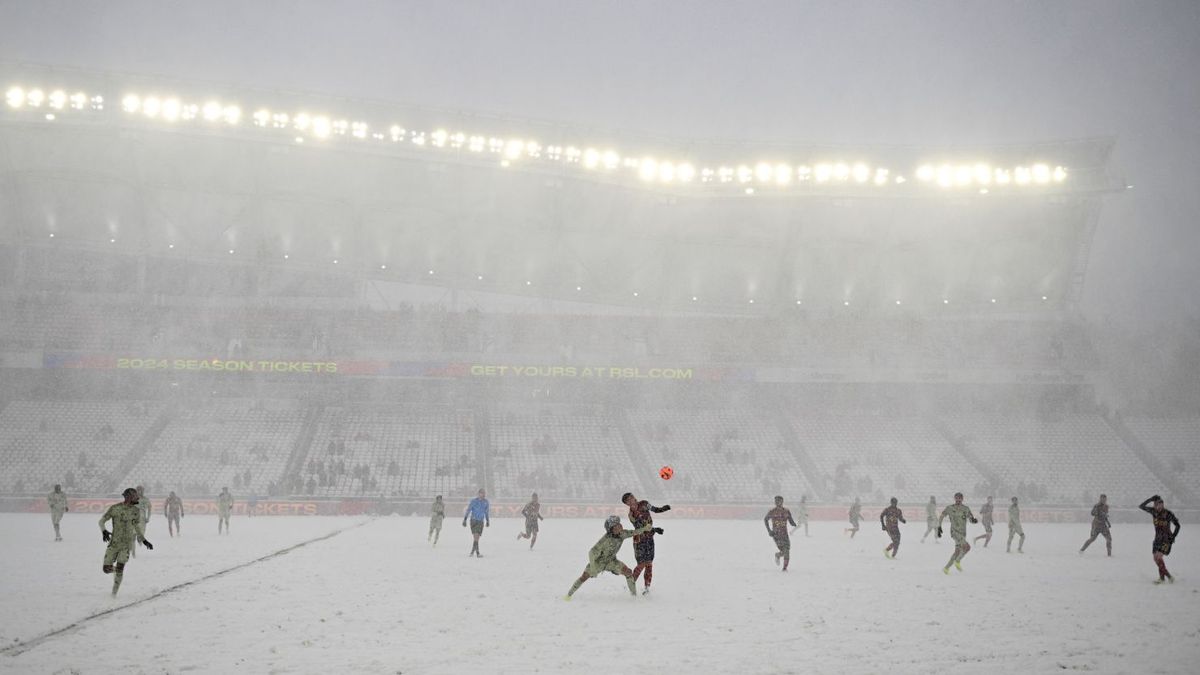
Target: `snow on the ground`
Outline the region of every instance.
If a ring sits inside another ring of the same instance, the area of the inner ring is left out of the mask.
[[[885,534],[868,526],[853,541],[842,535],[842,523],[813,523],[811,538],[794,537],[792,569],[784,575],[773,565],[773,545],[760,522],[657,520],[668,532],[660,537],[652,596],[631,598],[620,578],[610,575],[588,581],[570,603],[561,598],[586,563],[587,550],[602,534],[601,520],[546,520],[535,551],[515,538],[520,521],[499,519],[484,533],[482,559],[467,558],[471,537],[451,515],[437,549],[425,543],[427,519],[396,516],[371,520],[315,517],[233,518],[233,535],[218,538],[214,517],[185,517],[185,537],[170,540],[161,517],[152,521],[149,534],[156,547],[130,562],[119,599],[108,599],[111,578],[99,572],[103,551],[94,516],[67,514],[62,544],[53,542],[48,515],[3,514],[0,527],[13,546],[3,577],[0,647],[22,642],[92,614],[343,528],[351,528],[329,539],[121,610],[46,640],[19,655],[0,654],[0,671],[19,673],[205,672],[522,673],[622,672],[765,673],[802,672],[1046,672],[1066,669],[1106,672],[1193,672],[1200,653],[1200,549],[1185,529],[1168,563],[1179,582],[1155,587],[1150,523],[1115,527],[1116,557],[1107,559],[1100,539],[1082,558],[1076,552],[1089,526],[1029,524],[1026,554],[1004,554],[1003,525],[989,548],[972,550],[961,573],[941,574],[951,543],[919,543],[924,523],[909,524],[898,560],[884,559]],[[627,542],[621,557],[632,564],[632,544]]]

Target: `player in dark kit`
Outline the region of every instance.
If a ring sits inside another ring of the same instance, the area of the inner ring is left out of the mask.
[[[890,501],[890,505],[883,510],[880,515],[880,521],[882,529],[887,532],[891,539],[891,544],[884,549],[885,557],[893,558],[897,555],[901,537],[898,523],[906,523],[902,511],[898,506],[898,500],[894,496]]]
[[[644,571],[644,586],[643,595],[648,594],[652,580],[655,555],[654,534],[663,534],[663,529],[653,527],[652,513],[661,513],[671,510],[670,504],[657,508],[645,500],[638,500],[630,493],[625,493],[622,497],[622,502],[629,507],[629,517],[632,527],[636,530],[650,528],[646,532],[634,535],[633,539],[636,565],[633,571],[634,582]]]
[[[783,496],[774,496],[775,507],[768,512],[764,518],[764,524],[769,535],[773,538],[778,550],[775,554],[775,563],[778,567],[781,557],[783,561],[782,571],[787,571],[790,560],[790,539],[788,531],[788,525],[797,526],[790,511],[783,507]]]
[[[525,518],[525,532],[518,534],[517,539],[527,538],[531,539],[530,547],[531,551],[536,542],[539,528],[539,521],[544,519],[540,513],[540,505],[537,493],[533,493],[530,502],[526,504],[521,513]]]
[[[1152,516],[1155,529],[1155,536],[1152,547],[1153,558],[1159,570],[1159,579],[1155,582],[1160,584],[1166,581],[1173,583],[1174,579],[1165,566],[1165,556],[1169,555],[1173,544],[1181,528],[1180,522],[1174,514],[1166,509],[1162,496],[1155,495],[1141,503],[1139,508]],[[1172,523],[1175,528],[1172,532],[1171,528]]]
[[[1107,504],[1107,498],[1105,494],[1100,494],[1099,501],[1091,510],[1091,514],[1093,518],[1090,538],[1084,543],[1079,552],[1081,555],[1099,535],[1103,535],[1106,540],[1107,553],[1110,558],[1112,555],[1112,539],[1110,531],[1110,524],[1108,516],[1109,508]]]

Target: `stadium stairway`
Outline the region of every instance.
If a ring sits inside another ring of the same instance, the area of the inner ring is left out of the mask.
[[[477,469],[476,484],[485,488],[490,495],[497,495],[494,481],[492,459],[495,450],[492,446],[492,438],[490,422],[491,417],[485,403],[478,403],[473,408],[473,426],[475,437],[475,462]]]
[[[120,489],[122,480],[126,478],[138,463],[145,455],[162,432],[174,418],[179,408],[179,402],[171,402],[160,413],[154,421],[134,444],[120,461],[113,471],[103,484],[103,490],[107,493],[115,493]]]
[[[638,478],[640,488],[643,494],[649,494],[653,493],[650,477],[658,474],[647,459],[637,436],[634,432],[625,409],[609,409],[610,420],[617,427],[630,461],[635,469],[635,473]]]
[[[815,493],[813,497],[818,501],[827,499],[828,491],[821,473],[816,463],[808,453],[781,406],[776,405],[771,408],[771,416],[783,439],[788,450],[795,459],[806,481]]]
[[[998,487],[1004,484],[998,473],[994,471],[973,452],[968,448],[966,443],[941,420],[929,414],[925,419],[966,461],[982,475],[989,484]]]
[[[1190,506],[1197,506],[1196,496],[1187,486],[1180,482],[1170,470],[1162,464],[1154,454],[1150,452],[1142,442],[1125,424],[1118,415],[1109,413],[1102,415],[1106,422],[1130,450],[1150,471],[1155,477],[1173,493],[1174,497]]]
[[[295,441],[287,462],[281,475],[275,478],[276,485],[287,485],[286,477],[300,474],[310,452],[312,443],[324,406],[319,404],[310,407],[303,422],[303,426]]]

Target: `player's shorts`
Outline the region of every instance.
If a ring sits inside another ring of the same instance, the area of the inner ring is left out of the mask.
[[[653,562],[655,558],[655,545],[654,538],[648,536],[634,543],[635,560],[639,563]]]
[[[441,517],[435,516],[431,517],[430,528],[440,530],[442,527],[444,516]]]
[[[119,541],[111,538],[105,552],[103,564],[107,566],[116,563],[124,564],[128,562],[130,556],[130,552],[133,547],[129,542]]]
[[[470,530],[472,534],[476,534],[481,535],[484,529],[484,521],[472,519],[470,521]]]
[[[960,534],[951,532],[951,537],[955,543],[956,546],[961,547],[965,547],[969,546],[967,539],[965,534]]]
[[[537,533],[539,530],[539,522],[537,518],[533,518],[531,519],[527,518],[525,524],[525,529],[527,534]]]
[[[1166,538],[1156,537],[1152,547],[1152,553],[1160,553],[1165,556],[1170,554],[1172,542]]]
[[[1008,526],[1010,531],[1015,534],[1024,536],[1023,530],[1020,523],[1014,523],[1010,522]]]
[[[166,517],[169,522],[177,524],[179,523],[182,514],[176,513],[169,513]]]
[[[586,570],[589,577],[595,577],[604,572],[609,572],[616,575],[623,575],[629,571],[628,567],[618,560],[613,560],[606,563],[589,563]]]
[[[774,541],[779,551],[786,555],[790,553],[790,537],[786,532],[781,535],[777,534],[772,535]]]
[[[230,518],[231,512],[229,511],[218,511],[218,515],[220,519],[228,520]]]
[[[984,521],[982,524],[985,530],[985,534],[992,534],[993,528],[993,523]]]
[[[898,543],[900,541],[901,535],[899,528],[887,528],[886,531],[889,536],[894,543]]]
[[[853,528],[859,528],[860,519],[850,519],[849,521]]]
[[[52,523],[58,525],[64,516],[64,512],[58,511],[51,511]]]
[[[1091,537],[1094,538],[1097,536],[1102,535],[1107,538],[1111,537],[1109,525],[1095,522],[1092,524]]]

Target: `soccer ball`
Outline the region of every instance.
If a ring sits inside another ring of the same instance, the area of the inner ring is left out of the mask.
[[[674,470],[669,466],[663,466],[659,472],[660,477],[664,480],[670,480],[673,476]]]

